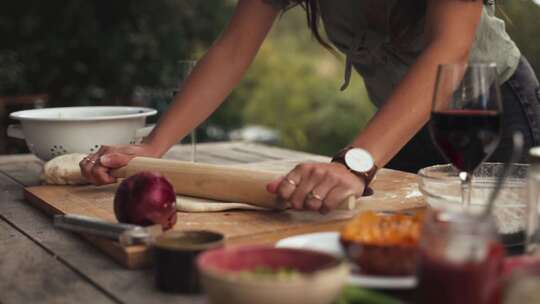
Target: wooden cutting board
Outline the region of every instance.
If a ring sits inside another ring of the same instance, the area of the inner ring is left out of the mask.
[[[226,236],[227,245],[236,244],[251,244],[272,243],[281,238],[295,234],[322,231],[337,230],[350,218],[362,210],[405,210],[424,207],[424,201],[417,187],[417,175],[386,169],[381,169],[372,185],[374,192],[372,196],[359,199],[358,209],[351,211],[335,211],[325,216],[314,212],[285,211],[281,212],[257,211],[233,211],[210,213],[179,213],[177,223],[173,229],[178,230],[203,229],[219,231]],[[28,201],[51,215],[71,213],[90,216],[112,221],[116,221],[113,210],[113,201],[116,185],[98,187],[92,186],[60,186],[45,185],[25,188],[25,196]],[[127,268],[139,268],[149,264],[150,258],[149,249],[145,246],[136,246],[122,247],[118,243],[104,239],[88,236],[83,236],[88,240]],[[247,167],[286,172],[295,165],[296,161],[274,161],[261,164],[233,165],[237,167]]]

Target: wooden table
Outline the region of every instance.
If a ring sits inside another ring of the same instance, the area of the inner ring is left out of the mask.
[[[127,270],[99,251],[77,235],[54,228],[50,217],[25,202],[23,196],[23,187],[40,184],[39,175],[43,164],[32,155],[0,156],[0,303],[131,303],[206,303],[203,296],[170,295],[157,291],[153,285],[153,275],[151,269],[141,270]],[[222,164],[255,163],[280,160],[327,160],[327,158],[311,154],[253,144],[233,143],[198,144],[197,161]],[[174,146],[165,157],[186,160],[190,159],[190,149],[186,146]],[[334,230],[335,226],[329,225],[326,230]],[[240,243],[249,241],[244,238]]]

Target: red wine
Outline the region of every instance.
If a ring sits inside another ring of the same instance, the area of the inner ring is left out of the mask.
[[[483,161],[493,153],[497,146],[500,138],[501,126],[501,116],[497,111],[477,110],[451,110],[443,112],[433,112],[429,126],[432,137],[436,145],[441,151],[444,157],[454,165],[459,171],[472,172]]]

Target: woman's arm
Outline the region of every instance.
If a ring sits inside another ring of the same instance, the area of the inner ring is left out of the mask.
[[[154,129],[141,145],[112,146],[103,146],[99,151],[80,163],[83,175],[91,182],[95,184],[106,184],[116,181],[109,173],[110,169],[124,166],[135,156],[147,156],[160,157],[172,146],[208,117],[222,102],[242,77],[254,58],[257,52],[268,33],[279,11],[262,0],[239,0],[234,13],[226,29],[214,43],[183,84],[182,89],[175,97],[173,103]]]
[[[411,67],[385,104],[374,116],[360,135],[354,140],[353,145],[363,148],[371,152],[378,167],[382,167],[396,155],[399,151],[423,126],[429,120],[437,67],[440,63],[467,63],[470,49],[474,41],[476,30],[482,11],[483,1],[443,0],[428,0],[426,22],[425,26],[427,41],[426,47],[415,63]]]
[[[182,138],[191,130],[205,120],[223,101],[240,80],[251,63],[272,25],[278,11],[261,0],[240,0],[228,27],[200,61],[185,82],[181,92],[176,97],[174,102],[158,125],[145,141],[157,150],[153,153],[157,156],[163,155],[168,149]]]
[[[364,148],[372,154],[378,167],[382,167],[414,136],[429,119],[437,65],[443,63],[466,62],[476,33],[476,28],[481,16],[483,1],[451,0],[428,0],[426,22],[425,27],[427,40],[425,49],[410,69],[382,108],[375,114],[366,127],[353,142],[353,146]],[[268,190],[277,193],[284,201],[290,201],[295,208],[300,209],[306,208],[323,212],[336,207],[342,200],[353,194],[362,195],[365,186],[363,182],[347,170],[344,165],[337,163],[328,164],[303,164],[296,167],[283,179],[275,181],[268,185]]]

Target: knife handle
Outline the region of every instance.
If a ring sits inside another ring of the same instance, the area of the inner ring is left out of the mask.
[[[104,237],[115,240],[118,240],[120,236],[123,232],[135,229],[139,227],[135,225],[122,223],[114,223],[91,217],[81,215],[69,214],[63,215],[54,215],[54,226],[60,228],[71,231],[89,234]]]

